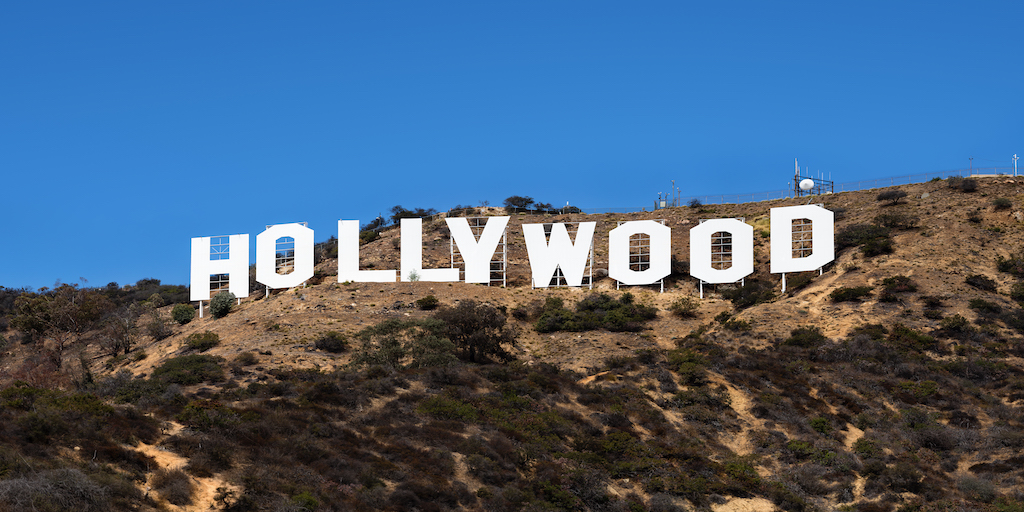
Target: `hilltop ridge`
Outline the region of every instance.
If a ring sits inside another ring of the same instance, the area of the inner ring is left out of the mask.
[[[979,177],[973,186],[954,180],[756,203],[687,207],[619,214],[511,215],[508,242],[508,288],[458,283],[337,283],[337,260],[323,259],[310,285],[244,299],[225,318],[198,317],[159,340],[143,335],[129,354],[111,358],[95,343],[84,348],[79,368],[70,360],[57,380],[33,367],[32,345],[8,344],[0,365],[7,425],[36,425],[43,418],[95,415],[33,391],[38,408],[24,407],[26,388],[88,394],[114,405],[126,431],[105,463],[118,478],[155,489],[156,470],[185,469],[176,479],[199,486],[185,498],[166,489],[145,497],[123,490],[104,493],[107,506],[128,509],[206,510],[210,506],[235,510],[677,510],[947,509],[1022,510],[1024,361],[1024,285],[1024,178]],[[444,308],[470,302],[501,310],[518,334],[513,363],[448,363],[435,367],[359,363],[386,340],[367,333],[390,320],[398,344],[420,343],[435,312],[416,303],[430,295]],[[768,273],[768,209],[810,202],[836,212],[837,258],[822,271],[790,275],[783,294],[779,276]],[[594,287],[531,289],[522,223],[596,221]],[[739,217],[754,227],[755,270],[743,286],[705,286],[705,299],[697,299],[697,281],[686,275],[690,230],[700,219]],[[673,273],[664,287],[620,287],[606,277],[608,232],[621,220],[663,219],[672,230]],[[537,332],[536,323],[555,297],[568,309],[598,293],[620,301],[628,292],[633,302],[658,312],[637,331],[596,330]],[[8,426],[6,451],[49,454],[93,483],[103,481],[79,450],[85,434],[52,432],[28,438]],[[362,268],[398,269],[398,229],[388,229],[360,248]],[[451,248],[444,221],[438,216],[423,225],[424,267],[447,267]],[[180,383],[166,379],[168,364],[204,356],[223,373]],[[0,502],[19,494],[10,482],[42,478],[21,467],[0,481]],[[188,346],[189,336],[214,332],[219,343],[201,352]],[[325,339],[343,339],[347,349],[332,353],[317,346]],[[158,428],[131,418],[130,410],[150,415]],[[161,449],[173,454],[173,462],[150,462]],[[878,200],[885,191],[906,192],[903,198]],[[171,304],[152,313],[169,319]]]

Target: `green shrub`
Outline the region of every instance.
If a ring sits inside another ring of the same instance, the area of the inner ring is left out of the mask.
[[[174,321],[181,325],[187,324],[195,318],[196,314],[195,308],[189,304],[178,303],[172,309],[172,317]]]
[[[821,417],[814,417],[809,420],[809,423],[812,429],[818,432],[819,434],[827,436],[833,431],[833,427],[831,423],[827,418]]]
[[[999,197],[992,200],[993,207],[997,210],[1001,210],[1008,209],[1012,207],[1012,202],[1010,199],[1003,197]]]
[[[1006,497],[999,497],[994,504],[994,508],[999,512],[1024,512],[1024,501],[1018,498]]]
[[[940,323],[941,328],[949,331],[958,332],[965,332],[970,330],[970,325],[967,319],[959,314],[957,314],[952,316],[943,318]]]
[[[922,350],[933,349],[936,345],[936,340],[931,336],[923,334],[901,324],[897,323],[893,327],[887,339],[898,346],[918,351]]]
[[[694,297],[684,296],[676,300],[669,308],[670,311],[677,316],[683,318],[691,318],[696,317],[700,305],[700,301]]]
[[[687,349],[676,349],[671,351],[667,355],[668,363],[675,368],[680,377],[681,382],[685,385],[692,386],[700,386],[706,383],[706,360],[699,354]]]
[[[373,326],[364,328],[355,335],[362,342],[362,346],[356,353],[352,360],[353,366],[380,366],[384,368],[423,368],[448,366],[456,363],[458,359],[455,354],[457,347],[450,339],[442,335],[445,326],[444,322],[434,319],[405,320],[389,319]]]
[[[757,304],[771,301],[775,296],[775,292],[774,285],[756,279],[746,280],[745,285],[721,291],[722,298],[730,300],[736,309],[743,309]]]
[[[786,288],[787,292],[792,294],[808,285],[818,276],[817,272],[801,272],[795,273],[787,274],[786,283]]]
[[[875,456],[883,453],[883,451],[876,441],[862,437],[853,443],[853,451],[858,454],[867,457]]]
[[[925,398],[935,394],[938,390],[938,383],[930,380],[916,382],[912,381],[904,381],[900,383],[900,387],[905,391],[913,395],[918,398]]]
[[[991,503],[998,496],[998,492],[995,486],[991,481],[979,478],[972,475],[963,475],[957,482],[958,489],[970,500],[986,503]]]
[[[205,331],[200,333],[193,333],[186,338],[186,345],[188,348],[196,350],[200,352],[204,352],[219,344],[219,335],[210,331]]]
[[[870,296],[872,289],[868,286],[862,286],[860,287],[841,287],[834,290],[830,293],[830,298],[835,302],[856,301],[866,296]]]
[[[978,298],[969,300],[968,306],[973,309],[983,314],[998,314],[1002,312],[1002,306],[993,302]]]
[[[440,302],[434,295],[428,295],[415,301],[417,306],[421,310],[434,310],[439,306]]]
[[[860,248],[865,257],[871,257],[883,254],[890,254],[894,251],[892,239],[887,238],[877,238],[866,241]]]
[[[328,331],[320,336],[315,342],[316,349],[332,353],[340,353],[346,351],[348,348],[348,340],[346,335],[335,331]]]
[[[247,351],[238,354],[233,360],[234,363],[240,366],[250,366],[258,363],[258,359],[256,355],[252,352]]]
[[[360,245],[364,245],[368,243],[372,242],[376,240],[380,237],[380,232],[373,230],[364,230],[359,233]]]
[[[591,294],[577,302],[575,312],[567,311],[561,298],[548,297],[542,314],[535,324],[535,330],[542,332],[568,331],[575,332],[603,329],[615,332],[633,332],[643,330],[645,322],[658,316],[656,308],[635,303],[632,294],[626,292],[617,300],[605,293]]]
[[[807,459],[812,457],[819,451],[810,443],[805,441],[795,440],[791,440],[787,442],[786,447],[789,451],[799,459]]]
[[[873,340],[884,340],[889,333],[887,328],[880,324],[866,324],[857,327],[852,330],[849,336],[852,338],[860,335],[864,335]]]
[[[297,507],[302,511],[309,511],[311,512],[319,509],[320,503],[308,490],[291,497],[291,503]]]
[[[883,279],[882,283],[885,291],[891,293],[896,293],[913,292],[917,290],[917,286],[908,276],[898,275]]]
[[[176,420],[189,428],[200,431],[208,431],[232,426],[237,424],[239,420],[237,413],[233,410],[215,401],[209,400],[193,400],[187,404],[179,414],[175,416]]]
[[[210,313],[216,318],[222,318],[226,316],[234,306],[236,301],[236,298],[232,292],[220,292],[213,297],[210,302]]]
[[[1014,284],[1011,288],[1010,293],[1010,297],[1014,300],[1018,302],[1024,302],[1024,282],[1019,282]]]
[[[1001,272],[1006,272],[1018,277],[1024,277],[1024,256],[1018,255],[1012,255],[1008,258],[1004,258],[1000,255],[997,259],[997,269]]]
[[[948,179],[947,182],[949,188],[962,191],[963,192],[973,192],[977,190],[977,181],[973,179],[956,176]]]
[[[796,346],[804,348],[814,348],[829,340],[821,331],[817,326],[807,326],[805,327],[799,327],[791,331],[791,336],[782,343],[785,345]]]
[[[479,414],[476,407],[471,404],[458,399],[443,395],[436,395],[421,401],[417,407],[418,412],[443,420],[474,421],[478,420]]]
[[[966,277],[965,280],[966,284],[984,291],[996,291],[996,284],[994,280],[983,275],[977,274]]]
[[[219,357],[198,354],[178,357],[167,361],[153,371],[153,377],[171,383],[183,385],[193,385],[208,381],[215,382],[224,380],[224,373],[220,363],[224,359]]]
[[[841,250],[850,247],[854,247],[862,245],[870,241],[880,239],[888,239],[890,235],[889,229],[882,226],[871,224],[855,224],[847,227],[836,233],[835,241],[837,250]]]

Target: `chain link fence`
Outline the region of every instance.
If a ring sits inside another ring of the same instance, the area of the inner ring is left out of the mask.
[[[975,176],[1014,175],[1014,167],[992,167],[933,172],[839,183],[834,184],[834,192],[846,192],[925,182],[935,179],[944,179],[955,176],[966,177]],[[679,201],[679,206],[694,204],[728,204],[747,203],[790,198],[794,197],[794,190],[792,189],[742,194],[711,194],[683,197]],[[584,208],[581,212],[590,214],[603,213],[627,213],[643,211],[651,211],[659,209],[660,205],[656,201],[649,207]]]

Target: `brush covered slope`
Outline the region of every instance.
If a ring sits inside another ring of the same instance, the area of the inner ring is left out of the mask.
[[[823,271],[789,276],[785,294],[778,276],[768,274],[768,208],[805,203],[806,199],[601,215],[511,215],[508,288],[453,283],[338,283],[330,244],[318,247],[317,275],[308,286],[245,299],[222,318],[185,318],[180,290],[147,280],[132,286],[4,294],[0,299],[10,323],[0,367],[0,508],[7,510],[623,510],[1024,510],[1024,402],[1024,252],[1024,182],[1003,177],[945,181],[814,197],[836,213],[837,260]],[[595,289],[530,289],[521,223],[597,220]],[[742,217],[755,231],[755,273],[741,286],[706,286],[704,300],[687,274],[688,230],[702,218]],[[619,289],[599,271],[607,258],[607,233],[618,220],[663,219],[673,230],[673,272],[662,293],[653,287]],[[398,230],[390,228],[360,247],[363,267],[398,268]],[[442,219],[424,221],[424,266],[447,267],[450,241]],[[54,306],[90,303],[75,325],[60,323]],[[494,209],[463,214],[502,214]]]

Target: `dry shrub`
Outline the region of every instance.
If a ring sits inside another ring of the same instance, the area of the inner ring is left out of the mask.
[[[155,472],[150,481],[151,487],[157,491],[160,497],[172,504],[180,506],[192,504],[193,499],[193,495],[195,491],[195,487],[189,475],[179,468],[173,469],[161,469]]]
[[[59,469],[45,471],[26,477],[0,480],[0,509],[13,511],[58,510],[74,510],[78,512],[107,511],[110,505],[106,491],[78,469]]]

